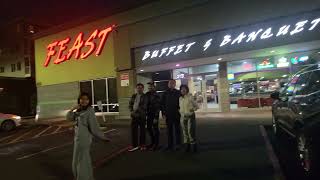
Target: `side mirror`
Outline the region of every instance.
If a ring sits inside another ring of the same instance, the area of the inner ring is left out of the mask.
[[[280,93],[278,91],[274,91],[276,92],[274,92],[269,96],[273,99],[279,99]]]

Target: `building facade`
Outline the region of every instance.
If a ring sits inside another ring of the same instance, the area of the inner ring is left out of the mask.
[[[35,115],[36,109],[36,92],[35,77],[34,44],[31,35],[37,32],[41,29],[46,27],[36,25],[29,20],[22,18],[18,18],[8,22],[4,23],[0,25],[0,97],[0,101],[2,102],[0,106],[0,112],[5,113],[13,113],[24,117],[27,116],[31,116]]]
[[[128,101],[137,82],[146,83],[151,80],[156,82],[157,90],[161,92],[166,89],[168,79],[177,79],[177,85],[186,84],[190,87],[192,93],[203,111],[216,112],[227,112],[235,109],[250,108],[261,108],[270,105],[271,101],[268,97],[272,91],[280,89],[288,77],[307,66],[318,62],[320,45],[320,15],[320,2],[282,1],[268,1],[264,2],[250,1],[225,1],[218,3],[211,1],[186,1],[178,0],[170,2],[170,7],[167,1],[161,0],[128,11],[63,30],[48,32],[36,37],[35,43],[36,77],[38,96],[39,117],[44,118],[64,115],[67,109],[75,103],[79,92],[84,91],[91,93],[96,110],[99,112],[98,105],[102,104],[104,112],[113,113],[119,113],[119,118],[128,117]]]

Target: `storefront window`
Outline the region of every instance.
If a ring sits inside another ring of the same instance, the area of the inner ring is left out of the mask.
[[[104,79],[100,79],[96,80],[84,81],[80,82],[80,91],[89,93],[92,98],[93,106],[94,107],[96,112],[100,111],[98,108],[98,102],[101,101],[103,107],[103,111],[106,112],[118,112],[117,92],[115,86],[116,88],[116,79],[114,78],[108,78]]]
[[[244,108],[249,108],[270,107],[273,101],[270,97],[270,94],[275,91],[279,91],[287,83],[289,78],[296,73],[307,67],[315,61],[311,56],[315,52],[305,52],[301,53],[296,53],[281,55],[258,58],[238,61],[230,62],[228,64],[228,70],[229,90],[231,105],[231,109]]]

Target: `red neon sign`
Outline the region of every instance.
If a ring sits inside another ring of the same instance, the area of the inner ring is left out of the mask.
[[[51,43],[47,46],[47,56],[43,66],[47,67],[48,66],[53,56],[57,55],[55,61],[54,59],[54,64],[59,64],[66,61],[71,59],[72,56],[76,59],[80,59],[78,58],[84,59],[91,55],[91,54],[95,52],[95,55],[98,56],[101,54],[104,47],[109,34],[112,32],[115,27],[115,25],[113,25],[109,27],[100,31],[98,30],[93,31],[86,41],[85,39],[84,41],[84,33],[80,32],[77,36],[71,48],[67,51],[69,42],[71,41],[71,38],[67,38],[62,40],[55,41]],[[84,47],[89,50],[85,51],[87,52],[82,52]],[[99,41],[97,46],[95,41]],[[54,48],[58,47],[59,49],[58,51]]]

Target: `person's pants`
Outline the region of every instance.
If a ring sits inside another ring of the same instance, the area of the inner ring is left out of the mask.
[[[195,115],[194,113],[190,116],[181,115],[181,122],[183,133],[184,139],[184,143],[189,144],[195,144],[196,142],[196,124]]]
[[[90,146],[82,146],[76,143],[74,145],[73,159],[72,162],[72,169],[74,176],[76,180],[94,180],[92,167],[92,163],[90,153]]]
[[[167,117],[166,122],[167,126],[168,144],[168,148],[173,148],[174,142],[173,143],[175,134],[176,144],[177,146],[181,145],[181,127],[179,117],[174,117],[176,118],[171,117]]]
[[[132,146],[134,147],[145,145],[145,134],[146,134],[145,130],[146,120],[142,118],[132,118],[131,127]],[[138,139],[140,139],[139,143],[138,144]],[[139,132],[140,129],[140,134]]]
[[[148,115],[147,118],[147,127],[151,140],[151,144],[157,146],[159,145],[159,137],[160,133],[159,128],[159,119],[155,120],[155,115]]]

